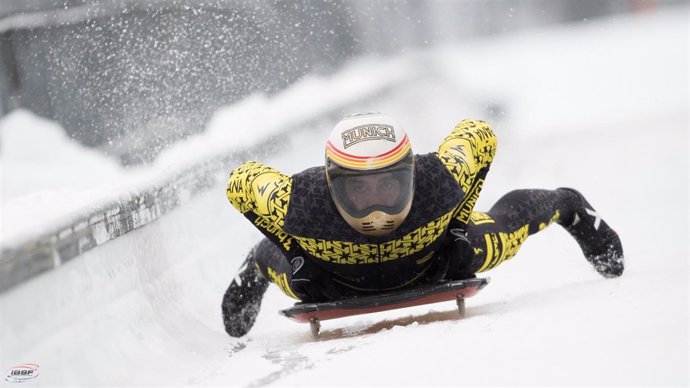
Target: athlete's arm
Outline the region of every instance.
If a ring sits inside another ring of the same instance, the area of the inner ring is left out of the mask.
[[[226,189],[226,195],[231,204],[247,218],[265,235],[288,255],[297,245],[293,242],[293,238],[281,229],[284,225],[290,197],[292,178],[283,174],[272,168],[257,162],[248,162],[233,171],[230,175]]]
[[[293,271],[287,294],[305,301],[322,301],[339,299],[339,294],[334,287],[329,275],[307,257],[292,236],[283,231],[292,183],[292,178],[282,174],[276,170],[257,162],[248,162],[233,171],[230,176],[226,190],[227,197],[233,206],[244,215],[270,240],[282,250]]]
[[[250,161],[234,170],[230,175],[226,190],[227,198],[236,209],[242,213],[252,212],[279,226],[283,226],[285,213],[288,207],[291,182],[291,178],[270,167],[257,162]]]
[[[438,156],[462,188],[464,193],[468,193],[477,173],[482,169],[489,166],[496,152],[496,137],[490,125],[484,121],[467,119],[459,123],[444,140],[438,149]]]

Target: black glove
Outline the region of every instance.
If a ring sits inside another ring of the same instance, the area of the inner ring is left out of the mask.
[[[316,264],[302,256],[296,256],[291,260],[292,270],[292,277],[290,282],[290,286],[297,296],[304,302],[317,302],[332,301],[340,299],[341,295],[336,289],[330,274]]]
[[[468,278],[473,275],[470,270],[474,253],[473,246],[467,237],[467,233],[465,229],[457,227],[451,227],[444,243],[443,253],[443,257],[446,261],[446,269],[444,279],[449,280],[460,280]]]

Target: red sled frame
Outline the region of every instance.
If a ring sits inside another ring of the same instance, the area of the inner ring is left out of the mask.
[[[465,317],[465,303],[464,299],[475,295],[490,282],[490,278],[474,278],[424,286],[398,292],[392,292],[331,302],[317,303],[297,303],[293,307],[279,311],[280,314],[295,321],[303,323],[309,322],[313,336],[318,339],[320,328],[320,321],[391,310],[428,304],[452,300],[456,300],[460,318]]]

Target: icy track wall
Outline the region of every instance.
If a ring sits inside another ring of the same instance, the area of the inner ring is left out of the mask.
[[[253,92],[276,93],[307,74],[326,74],[338,69],[348,60],[363,54],[392,54],[410,47],[426,47],[473,35],[513,31],[525,27],[567,21],[580,21],[598,16],[630,10],[631,3],[613,0],[526,2],[511,0],[500,2],[466,1],[378,1],[168,0],[62,1],[27,0],[2,3],[0,7],[0,114],[21,107],[58,122],[74,138],[89,147],[96,147],[119,158],[125,164],[148,163],[169,144],[201,131],[215,109],[240,100]]]
[[[251,129],[264,137],[253,141],[250,136],[241,143],[231,137],[220,139],[211,136],[199,137],[206,140],[177,147],[181,152],[195,155],[190,159],[177,161],[177,166],[165,166],[162,173],[154,170],[143,182],[112,193],[112,198],[95,201],[95,205],[85,204],[82,214],[70,217],[47,233],[3,242],[0,264],[0,292],[46,271],[51,270],[93,248],[149,223],[216,185],[219,178],[224,179],[232,166],[263,149],[276,147],[284,138],[297,134],[305,128],[319,128],[318,123],[333,123],[347,107],[385,93],[396,85],[403,84],[414,72],[410,67],[416,64],[399,62],[394,64],[380,63],[375,83],[371,78],[360,77],[364,65],[371,74],[372,66],[364,64],[350,66],[336,76],[325,79],[318,78],[305,80],[271,99],[261,110],[268,117],[281,117],[280,121]],[[235,107],[227,107],[237,127],[254,118],[244,116],[242,103]],[[342,92],[324,100],[321,90],[325,88],[335,88]],[[245,104],[250,104],[248,112],[256,110],[251,98]],[[302,107],[289,112],[292,103]]]

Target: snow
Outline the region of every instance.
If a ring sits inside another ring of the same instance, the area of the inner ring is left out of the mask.
[[[25,234],[35,237],[38,231],[49,226],[51,220],[63,218],[84,210],[85,205],[99,203],[98,200],[108,196],[116,187],[111,183],[126,179],[126,174],[116,161],[106,158],[98,151],[82,147],[67,137],[61,127],[55,123],[23,110],[16,110],[0,121],[0,132],[3,149],[1,154],[2,208],[2,223],[0,223],[0,234],[2,241],[18,239],[20,235]]]
[[[96,151],[79,146],[75,141],[66,137],[58,125],[24,110],[15,110],[0,121],[0,142],[4,145],[0,161],[2,188],[2,222],[0,226],[0,245],[5,248],[13,247],[42,234],[48,234],[71,223],[77,217],[87,218],[94,210],[119,201],[125,201],[133,195],[172,180],[185,168],[213,161],[259,143],[267,138],[317,117],[325,115],[339,107],[376,94],[393,84],[400,83],[409,76],[411,64],[404,58],[389,60],[364,58],[349,64],[335,77],[306,76],[293,87],[269,99],[260,94],[255,94],[235,105],[220,109],[212,117],[204,134],[192,137],[165,150],[151,165],[123,170],[116,162]],[[339,90],[325,97],[322,90]]]
[[[397,68],[401,83],[375,98],[354,103],[351,110],[384,111],[406,125],[416,152],[432,152],[455,123],[465,117],[485,118],[496,126],[500,148],[476,208],[485,210],[506,192],[515,188],[572,186],[580,189],[622,237],[627,260],[626,272],[618,279],[602,279],[585,261],[575,242],[557,225],[529,238],[515,258],[486,274],[493,282],[467,303],[467,319],[453,320],[453,302],[323,322],[323,340],[312,341],[307,326],[288,321],[275,313],[292,302],[273,286],[268,290],[255,328],[245,337],[233,340],[224,333],[220,316],[220,297],[259,233],[226,202],[222,183],[154,222],[95,249],[53,271],[0,295],[1,333],[0,367],[32,362],[40,366],[40,376],[29,384],[40,386],[160,385],[167,386],[284,386],[589,385],[688,385],[688,10],[685,6],[665,11],[483,39],[387,59],[386,68],[365,65],[324,80],[307,79],[286,92],[289,98],[252,96],[239,105],[220,112],[204,134],[169,151],[147,173],[156,176],[224,150],[222,133],[229,131],[245,146],[282,127],[275,122],[287,115],[293,123],[324,111],[313,107],[334,95],[347,94],[352,83],[337,80],[357,75],[365,87]],[[21,193],[36,183],[8,180],[14,172],[7,132],[18,121],[29,134],[43,134],[54,158],[42,164],[74,166],[70,158],[81,159],[82,171],[68,166],[52,184],[47,178],[30,190],[82,192],[110,183],[129,190],[133,174],[60,138],[53,125],[22,111],[3,120],[3,192]],[[324,140],[329,129],[316,122],[308,129],[285,138],[282,152],[254,156],[288,174],[322,162]],[[89,181],[89,165],[103,172],[103,181]],[[70,207],[67,197],[53,196],[53,207]],[[500,107],[497,116],[488,118],[487,105]],[[39,217],[29,207],[27,217]]]

